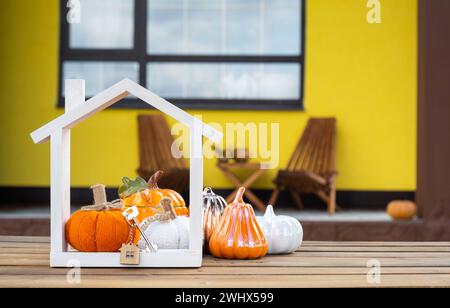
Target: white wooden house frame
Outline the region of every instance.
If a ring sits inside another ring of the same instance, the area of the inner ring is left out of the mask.
[[[69,251],[65,236],[65,224],[70,216],[70,129],[89,117],[121,100],[131,94],[189,127],[190,131],[190,238],[189,249],[171,250],[160,250],[156,253],[142,253],[139,267],[200,267],[202,260],[202,207],[203,169],[202,137],[205,136],[216,142],[221,141],[222,133],[209,126],[145,88],[129,79],[124,79],[85,102],[85,81],[78,79],[65,80],[65,113],[30,134],[35,143],[41,143],[50,140],[51,152],[51,240],[50,267],[70,267],[78,263],[82,267],[115,267],[130,266],[120,264],[120,253],[90,253]]]

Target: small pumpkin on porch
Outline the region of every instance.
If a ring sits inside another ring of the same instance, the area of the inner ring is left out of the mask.
[[[221,258],[232,259],[255,259],[260,258],[266,255],[268,251],[268,244],[260,227],[256,219],[254,211],[251,205],[243,202],[243,195],[246,189],[242,186],[238,191],[233,202],[226,207],[219,223],[211,235],[209,243],[209,248],[211,255]]]
[[[264,216],[256,217],[263,231],[269,246],[268,254],[284,254],[293,252],[301,245],[303,238],[303,229],[298,219],[289,216],[281,215],[275,215],[272,205],[268,205]]]
[[[115,252],[119,250],[124,243],[128,243],[130,239],[130,226],[122,214],[122,204],[119,202],[107,202],[106,198],[105,185],[98,184],[91,187],[94,197],[94,205],[87,206],[83,207],[72,215],[66,223],[65,228],[66,240],[72,247],[82,252]]]
[[[139,210],[139,215],[137,219],[140,223],[146,218],[155,215],[158,211],[158,207],[162,199],[166,197],[170,199],[175,209],[176,214],[179,216],[188,216],[189,212],[184,200],[178,192],[170,189],[162,189],[158,187],[158,181],[164,173],[163,171],[158,171],[151,176],[148,182],[138,176],[134,181],[127,177],[123,177],[122,180],[123,184],[119,188],[119,195],[125,207],[137,206]]]
[[[387,207],[387,212],[391,218],[398,220],[409,220],[415,217],[417,213],[417,208],[414,202],[407,200],[394,200],[389,203]]]

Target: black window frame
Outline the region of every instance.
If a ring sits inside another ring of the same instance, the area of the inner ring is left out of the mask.
[[[134,47],[130,49],[73,49],[69,47],[70,37],[69,25],[66,18],[69,9],[66,5],[68,0],[60,0],[60,27],[58,89],[58,107],[64,107],[63,82],[63,62],[68,61],[108,61],[115,62],[130,61],[139,63],[139,84],[146,86],[147,78],[146,71],[148,62],[168,63],[172,62],[191,63],[298,63],[300,67],[299,78],[300,82],[299,89],[300,93],[298,99],[253,99],[175,98],[165,97],[168,101],[181,108],[186,109],[221,110],[304,110],[305,56],[305,23],[306,0],[299,0],[301,9],[300,50],[300,56],[266,55],[262,56],[254,55],[181,55],[147,54],[147,0],[135,0],[134,11],[134,36],[133,41]],[[112,106],[112,108],[138,109],[153,108],[147,104],[143,104],[139,99],[126,98],[119,103]]]

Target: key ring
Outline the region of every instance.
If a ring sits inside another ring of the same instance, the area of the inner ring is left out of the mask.
[[[157,245],[150,241],[139,225],[139,224],[136,219],[136,218],[139,214],[139,212],[136,206],[133,206],[126,209],[122,212],[122,214],[130,225],[131,227],[135,226],[139,231],[141,235],[146,243],[146,250],[149,252],[156,253],[158,249]]]

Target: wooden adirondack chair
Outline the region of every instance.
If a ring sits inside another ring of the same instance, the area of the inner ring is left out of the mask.
[[[167,122],[163,115],[159,114],[152,114],[150,115],[138,115],[138,132],[140,165],[136,172],[143,178],[148,180],[152,174],[159,170],[163,170],[165,172],[159,183],[162,188],[170,188],[179,191],[184,191],[188,189],[189,185],[189,169],[184,158],[176,158],[172,155],[171,148],[174,140]]]
[[[335,170],[336,142],[336,118],[310,118],[302,135],[285,170],[280,170],[274,182],[276,186],[268,203],[274,205],[278,198],[280,191],[284,189],[289,191],[297,207],[304,208],[299,193],[314,193],[321,199],[327,203],[329,213],[332,214],[336,211],[336,193],[335,180],[338,172]]]

